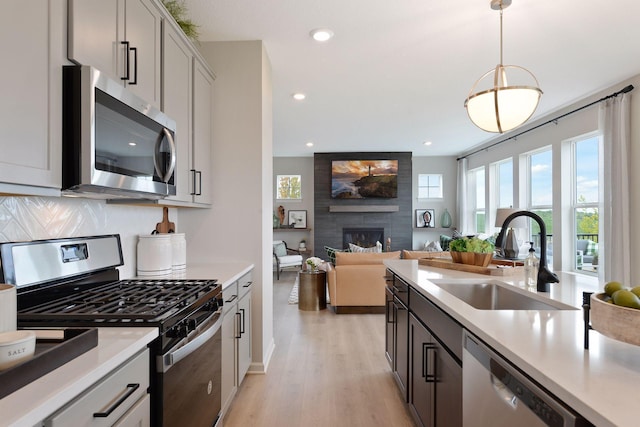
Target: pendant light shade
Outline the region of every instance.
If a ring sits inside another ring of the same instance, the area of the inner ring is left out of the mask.
[[[464,104],[470,119],[473,123],[484,131],[502,133],[515,128],[526,122],[536,110],[542,92],[534,75],[523,67],[502,64],[502,12],[504,8],[511,4],[511,0],[491,0],[491,8],[500,10],[500,62],[495,69],[487,72],[474,84]]]

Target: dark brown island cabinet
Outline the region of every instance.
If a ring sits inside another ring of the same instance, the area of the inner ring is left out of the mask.
[[[386,340],[385,351],[397,383],[418,426],[429,427],[453,427],[462,426],[462,326],[391,271],[387,271],[386,308]]]

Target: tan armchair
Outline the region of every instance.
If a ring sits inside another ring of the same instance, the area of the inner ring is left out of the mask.
[[[335,267],[327,271],[327,278],[331,305],[337,314],[346,313],[383,313],[385,308],[385,279],[386,267],[384,263],[384,259],[400,259],[400,251],[395,252],[365,253],[336,252]]]

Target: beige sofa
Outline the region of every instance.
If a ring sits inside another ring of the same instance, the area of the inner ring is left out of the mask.
[[[364,253],[336,252],[335,267],[328,269],[327,274],[330,302],[336,313],[384,313],[385,307],[385,276],[386,268],[383,262],[386,259],[399,259],[401,252]]]

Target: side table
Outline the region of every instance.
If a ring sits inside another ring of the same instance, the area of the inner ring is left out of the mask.
[[[299,310],[308,311],[314,311],[326,309],[326,272],[320,270],[316,272],[307,270],[299,272],[299,286],[298,293],[299,299],[298,306]]]

